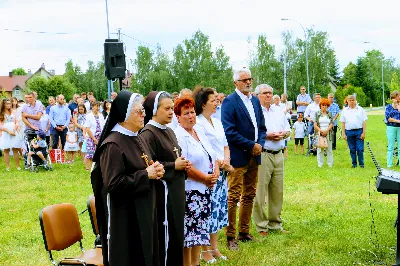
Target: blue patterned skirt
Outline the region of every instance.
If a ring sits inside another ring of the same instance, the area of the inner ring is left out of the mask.
[[[190,248],[196,246],[210,246],[210,228],[211,206],[211,191],[208,187],[204,194],[196,190],[192,190],[186,191],[186,205],[184,221],[184,248]]]
[[[212,191],[211,198],[212,196],[211,212],[212,212],[210,224],[210,233],[212,234],[216,233],[220,230],[228,225],[228,216],[227,193],[227,176],[225,171],[221,171],[220,176],[217,181]]]

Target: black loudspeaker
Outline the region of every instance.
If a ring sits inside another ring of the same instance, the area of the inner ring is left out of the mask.
[[[108,79],[125,78],[126,66],[125,56],[124,51],[123,43],[119,42],[118,39],[106,39],[104,45],[105,74]]]

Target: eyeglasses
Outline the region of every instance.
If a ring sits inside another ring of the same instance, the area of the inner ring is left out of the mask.
[[[142,106],[142,108],[134,110],[132,111],[135,113],[139,115],[144,115],[145,117],[146,113],[145,110]]]
[[[245,79],[238,80],[236,81],[241,82],[245,83],[249,81],[252,82],[253,78],[249,78]]]

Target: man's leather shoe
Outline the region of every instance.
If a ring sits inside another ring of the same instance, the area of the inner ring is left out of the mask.
[[[265,237],[267,237],[269,233],[268,231],[261,231],[259,232],[260,236]]]
[[[249,241],[253,241],[255,240],[253,236],[249,234],[244,235],[240,235],[239,233],[238,240],[238,241],[245,242]]]
[[[235,251],[239,250],[239,247],[237,242],[236,239],[230,239],[232,240],[227,240],[227,248],[230,250]]]

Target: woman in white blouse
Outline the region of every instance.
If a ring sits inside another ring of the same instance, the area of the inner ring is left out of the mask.
[[[91,168],[93,156],[96,149],[97,143],[100,138],[102,130],[105,124],[105,120],[102,114],[99,112],[100,104],[99,102],[95,102],[91,104],[91,108],[92,112],[87,114],[85,124],[85,131],[87,139],[86,140],[86,170],[89,170]]]
[[[217,159],[220,169],[219,177],[212,191],[212,215],[210,227],[210,236],[211,248],[203,247],[202,254],[203,259],[210,263],[214,262],[216,258],[227,260],[226,256],[222,255],[218,249],[218,231],[222,229],[228,225],[227,187],[227,173],[234,170],[230,163],[230,152],[221,120],[211,117],[216,111],[218,94],[211,88],[196,88],[193,93],[193,97],[195,101],[195,106],[197,117],[197,123],[195,128],[201,128],[205,133],[212,147],[217,155]]]
[[[211,207],[211,191],[219,176],[219,166],[216,160],[216,154],[201,128],[194,128],[196,121],[196,113],[194,107],[194,102],[192,98],[180,98],[175,102],[174,111],[178,120],[179,124],[175,130],[176,137],[182,150],[182,156],[191,162],[192,167],[187,172],[188,178],[185,183],[186,207],[184,221],[184,266],[199,265],[199,258],[201,247],[210,245],[210,229]]]

